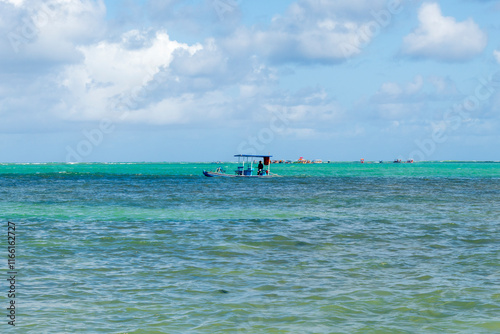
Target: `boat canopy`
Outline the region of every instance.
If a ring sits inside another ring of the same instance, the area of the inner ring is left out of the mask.
[[[238,155],[234,155],[234,157],[263,157],[261,158],[268,157],[272,157],[272,155],[250,155],[240,154],[236,154]]]
[[[270,159],[271,156],[272,158],[272,155],[254,155],[240,154],[236,154],[238,155],[234,155],[234,157],[242,158],[263,158],[265,167],[266,166],[269,166],[271,162]]]

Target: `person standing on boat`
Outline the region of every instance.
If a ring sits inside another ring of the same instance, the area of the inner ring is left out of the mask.
[[[263,166],[262,161],[259,161],[258,167],[258,171],[257,175],[261,175],[263,171]]]

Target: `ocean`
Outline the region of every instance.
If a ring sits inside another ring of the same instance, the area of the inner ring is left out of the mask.
[[[0,208],[3,233],[0,305],[3,311],[0,332],[47,333],[500,333],[500,163],[458,162],[419,162],[411,164],[339,163],[306,165],[272,165],[272,171],[284,177],[267,179],[206,178],[201,171],[222,166],[232,171],[234,164],[173,163],[45,164],[0,164]]]

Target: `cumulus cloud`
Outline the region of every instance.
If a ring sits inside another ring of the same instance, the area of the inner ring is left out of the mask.
[[[0,10],[2,14],[2,20],[0,20],[0,29],[5,37],[0,40],[0,62],[11,64],[19,64],[27,61],[46,66],[63,63],[75,62],[79,61],[81,55],[75,47],[76,45],[90,43],[100,38],[105,30],[105,20],[106,8],[101,0],[97,1],[85,0],[80,1],[68,0],[56,0],[49,2],[38,0],[10,1],[4,0],[0,4]]]
[[[65,91],[61,89],[60,73],[67,65],[80,63],[84,56],[77,46],[92,43],[100,38],[105,31],[105,8],[102,1],[86,0],[55,0],[51,1],[33,0],[2,0],[0,4],[0,31],[3,37],[0,41],[0,75],[3,79],[0,83],[0,110],[2,131],[15,132],[45,132],[63,128],[59,115],[66,111],[63,103]]]
[[[455,18],[451,17],[443,16],[440,7],[437,3],[423,3],[419,10],[418,17],[420,25],[411,33],[404,38],[403,53],[412,57],[419,58],[428,58],[443,61],[462,61],[469,60],[483,51],[487,43],[487,36],[471,18],[461,22],[457,22]]]
[[[276,63],[290,62],[303,63],[319,62],[324,63],[333,63],[340,62],[360,54],[363,48],[370,43],[383,27],[377,20],[377,13],[384,9],[385,1],[373,1],[359,0],[346,2],[313,0],[300,0],[291,4],[287,11],[282,15],[275,16],[267,29],[247,28],[241,28],[234,35],[227,39],[228,49],[257,53]],[[383,22],[384,26],[390,23]]]
[[[164,31],[146,31],[130,30],[114,41],[103,41],[90,45],[78,47],[84,58],[80,64],[66,66],[59,79],[65,92],[63,99],[64,104],[60,109],[60,117],[72,121],[111,119],[117,122],[171,124],[202,123],[207,126],[212,122],[220,122],[252,118],[253,113],[262,110],[264,104],[270,100],[285,102],[289,95],[275,91],[276,71],[261,62],[254,56],[240,58],[231,56],[213,39],[208,39],[202,43],[191,45],[175,41]]]
[[[147,90],[147,86],[159,78],[155,77],[163,70],[169,66],[173,59],[175,50],[183,49],[192,54],[203,47],[199,45],[191,46],[171,40],[166,32],[161,31],[154,33],[147,31],[132,30],[123,34],[119,41],[102,41],[95,44],[79,47],[79,51],[83,54],[84,60],[80,64],[68,66],[60,77],[63,87],[68,92],[66,98],[68,106],[72,106],[70,112],[60,116],[72,119],[98,119],[104,117],[110,117],[120,107],[130,110],[136,109],[143,98],[142,96]],[[124,113],[117,116],[123,117]]]

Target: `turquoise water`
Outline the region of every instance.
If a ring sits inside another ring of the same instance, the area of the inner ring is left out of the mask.
[[[500,163],[437,163],[377,164],[339,163],[315,165],[272,165],[272,171],[285,177],[269,179],[206,178],[201,175],[202,169],[216,169],[214,164],[0,164],[0,208],[3,232],[7,236],[7,221],[16,222],[17,309],[16,330],[22,333],[495,333],[500,331]],[[0,333],[11,329],[6,320],[8,301],[6,284],[0,300],[4,310]],[[5,236],[3,249],[2,282],[7,278],[7,245]],[[235,165],[227,163],[221,165],[231,171]]]

